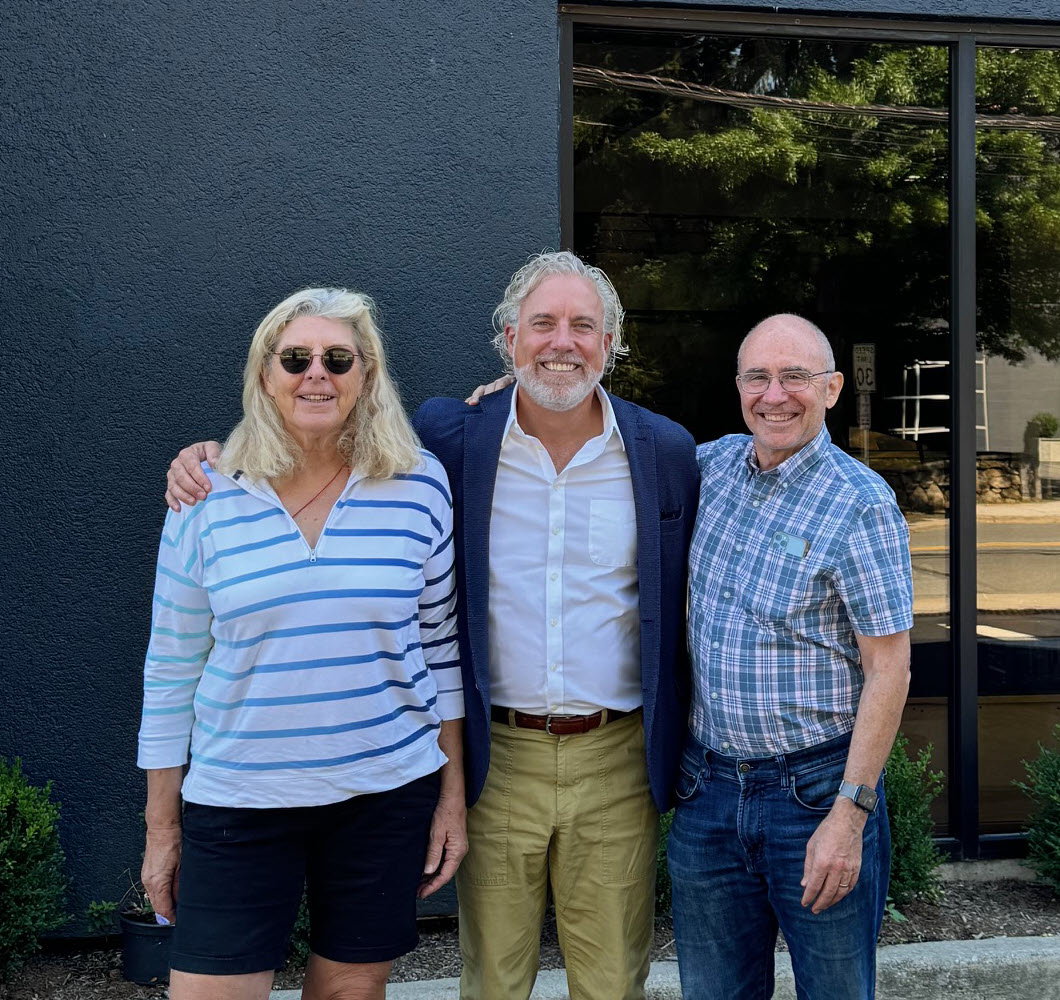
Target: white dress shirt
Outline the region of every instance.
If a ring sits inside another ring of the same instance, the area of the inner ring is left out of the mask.
[[[596,388],[603,412],[603,433],[587,441],[559,474],[542,443],[520,429],[516,414],[516,390],[501,446],[490,524],[489,571],[489,640],[491,703],[535,714],[588,714],[603,708],[629,711],[643,704],[640,671],[636,519],[629,465],[622,438],[606,393]]]

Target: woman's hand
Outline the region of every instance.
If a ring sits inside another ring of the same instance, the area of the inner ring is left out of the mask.
[[[417,894],[418,898],[425,898],[446,884],[454,875],[468,848],[466,828],[466,808],[462,789],[458,795],[441,795],[432,818],[429,841],[423,876]]]
[[[141,878],[144,889],[154,911],[171,923],[175,922],[179,864],[181,854],[182,832],[179,826],[157,829],[148,829]]]
[[[492,382],[484,386],[482,385],[478,386],[466,400],[465,398],[465,403],[471,405],[477,405],[479,401],[483,396],[503,389],[516,380],[512,374],[505,374]]]
[[[440,788],[438,801],[432,818],[423,876],[417,894],[418,898],[424,898],[438,890],[452,878],[468,849],[465,795],[463,774],[462,719],[442,721],[438,736],[439,747],[448,761],[440,770]]]
[[[165,498],[168,505],[176,514],[180,512],[182,503],[193,507],[199,500],[204,500],[211,487],[209,480],[200,465],[204,460],[213,468],[221,455],[221,446],[215,441],[196,443],[181,450],[171,464],[167,472],[167,487]]]
[[[154,910],[171,923],[175,922],[177,888],[182,842],[181,809],[181,785],[183,777],[183,766],[147,770],[148,795],[145,816],[147,831],[145,851],[141,874],[141,882]]]

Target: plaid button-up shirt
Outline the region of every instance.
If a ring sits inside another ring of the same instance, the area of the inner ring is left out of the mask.
[[[878,475],[833,445],[824,427],[812,442],[771,471],[760,472],[750,436],[731,435],[698,447],[697,456],[702,476],[699,512],[690,551],[689,641],[694,681],[691,726],[697,738],[725,755],[768,756],[814,745],[852,730],[864,679],[855,633],[882,637],[912,628],[912,585],[907,526],[892,491]]]

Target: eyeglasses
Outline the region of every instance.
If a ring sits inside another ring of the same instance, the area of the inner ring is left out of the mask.
[[[325,368],[332,374],[341,375],[349,372],[359,354],[344,348],[329,348],[318,355],[303,347],[289,347],[280,352],[271,352],[280,358],[280,363],[285,371],[292,374],[299,374],[307,371],[314,357],[320,357]]]
[[[766,392],[774,379],[777,380],[782,390],[789,393],[803,392],[816,376],[827,374],[832,374],[834,370],[828,370],[817,373],[785,372],[778,376],[774,376],[763,373],[753,373],[737,375],[736,379],[743,390],[749,394],[759,395]]]

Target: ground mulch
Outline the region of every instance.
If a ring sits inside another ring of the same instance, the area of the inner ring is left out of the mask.
[[[906,920],[886,919],[880,944],[1047,935],[1060,935],[1060,898],[1046,886],[1017,879],[986,882],[953,881],[942,884],[938,901],[915,901],[900,909]],[[164,987],[141,987],[122,980],[120,949],[67,950],[54,947],[34,959],[5,986],[0,984],[0,1000],[165,1000]],[[460,965],[455,918],[441,918],[421,923],[421,943],[415,951],[396,962],[392,982],[459,976]],[[541,964],[544,969],[562,968],[562,958],[557,944],[554,921],[549,918],[543,935]],[[675,958],[672,929],[668,918],[657,920],[653,960]],[[298,988],[301,984],[301,971],[293,968],[277,975],[276,988]]]

